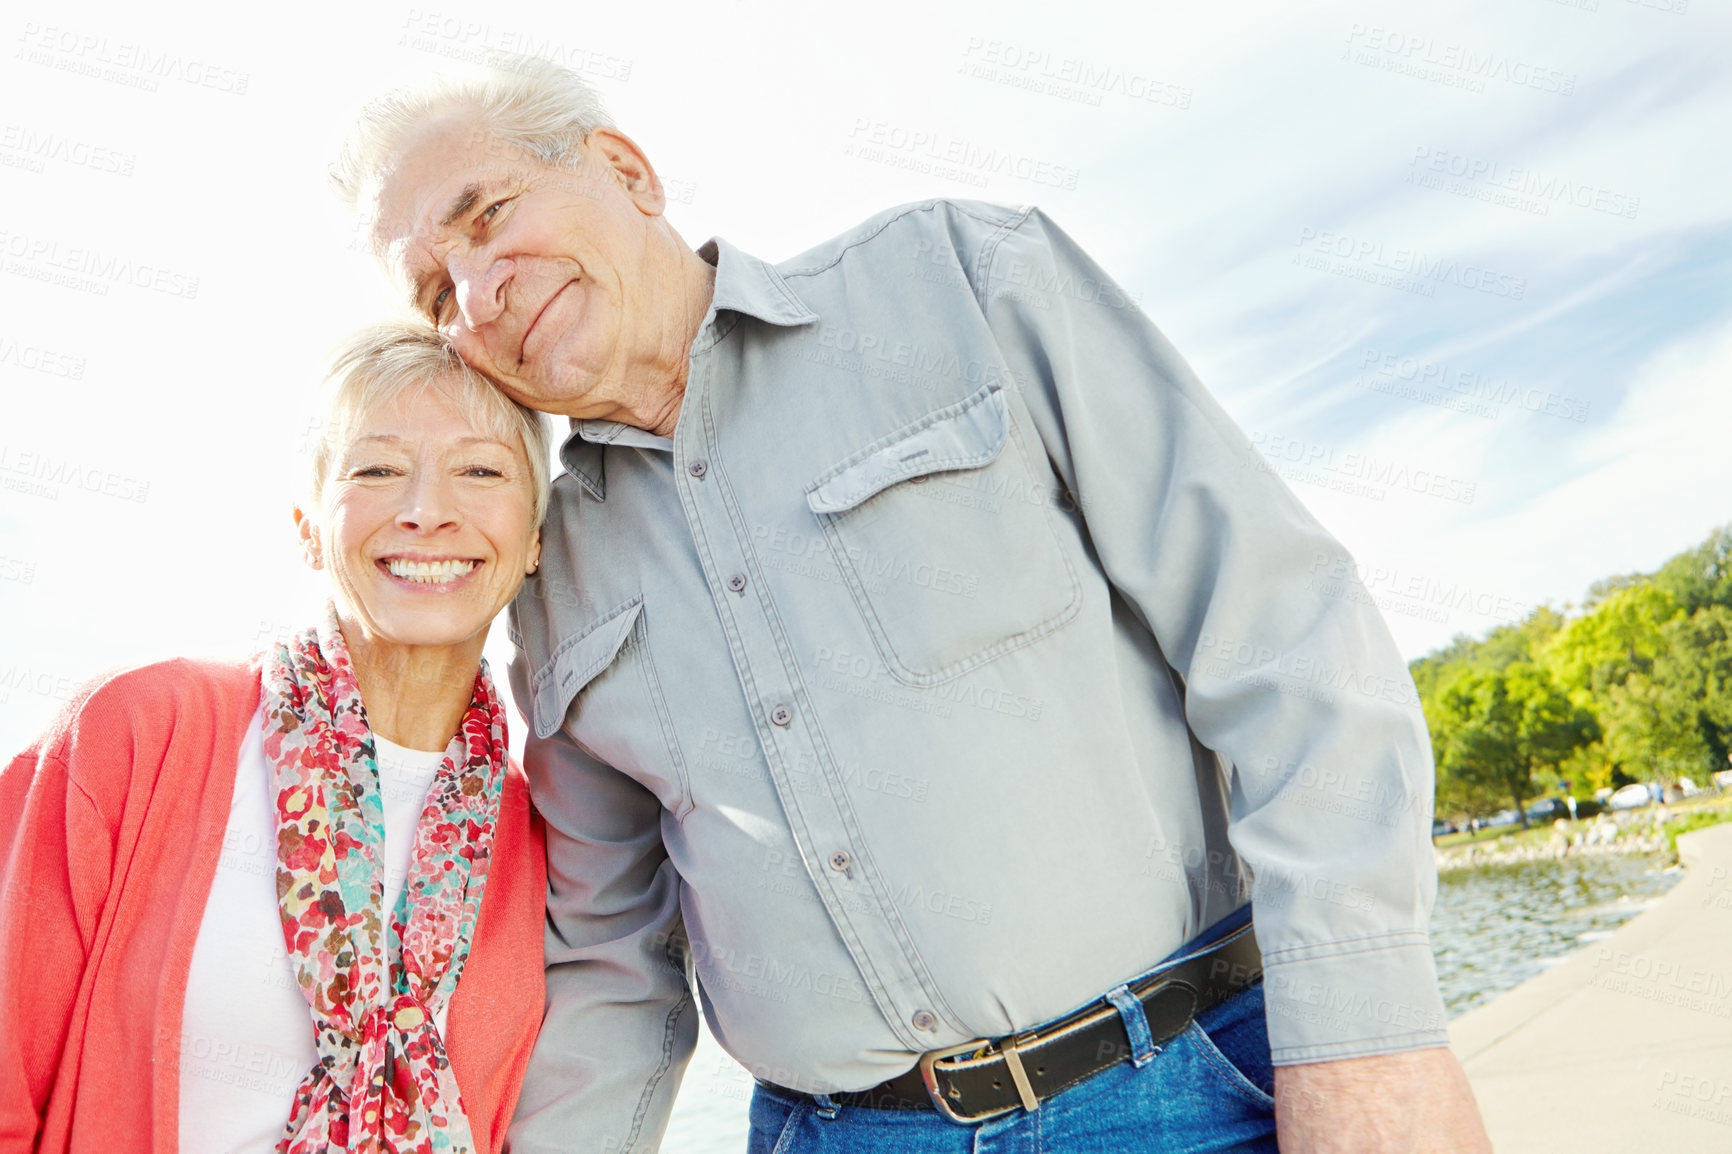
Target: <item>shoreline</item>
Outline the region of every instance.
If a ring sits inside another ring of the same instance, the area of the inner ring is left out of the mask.
[[[1732,808],[1717,802],[1679,809],[1662,804],[1638,810],[1607,813],[1581,820],[1556,819],[1548,827],[1537,825],[1526,830],[1506,828],[1491,835],[1489,831],[1474,840],[1433,847],[1438,872],[1541,861],[1553,861],[1575,856],[1670,854],[1673,838],[1692,829],[1713,828],[1711,823],[1697,824],[1702,816],[1711,816],[1721,823],[1732,821]]]
[[[1498,1149],[1618,1154],[1634,1150],[1707,1150],[1732,1146],[1732,1111],[1711,1099],[1732,1082],[1732,823],[1680,835],[1678,849],[1686,874],[1664,897],[1602,940],[1585,946],[1557,965],[1449,1023],[1452,1046],[1468,1074],[1492,1137]]]

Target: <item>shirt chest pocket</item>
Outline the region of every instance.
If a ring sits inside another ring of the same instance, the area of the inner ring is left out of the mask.
[[[818,517],[835,560],[889,671],[908,685],[939,684],[1058,629],[1078,613],[1082,588],[1054,530],[1051,476],[1031,469],[1009,416],[1002,386],[990,383],[961,401],[929,414],[866,447],[816,479],[806,490],[808,508]]]
[[[686,766],[648,644],[648,622],[641,597],[607,613],[562,641],[535,673],[531,685],[534,734],[543,740],[562,730],[587,753],[645,785],[675,817],[683,817],[692,805]]]

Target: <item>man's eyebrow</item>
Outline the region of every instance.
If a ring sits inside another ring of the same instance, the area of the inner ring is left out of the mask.
[[[458,193],[451,203],[446,214],[439,222],[440,227],[448,227],[474,207],[485,190],[481,182],[471,182]],[[408,307],[416,311],[422,311],[427,284],[436,269],[413,279],[406,295]]]
[[[473,207],[481,196],[484,187],[479,183],[470,183],[462,189],[452,203],[446,215],[440,222],[441,227],[448,227]]]

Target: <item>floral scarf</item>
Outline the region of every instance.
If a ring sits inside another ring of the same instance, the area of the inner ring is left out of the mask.
[[[484,891],[507,754],[505,718],[484,660],[477,675],[470,704],[424,802],[402,899],[388,914],[382,909],[384,824],[374,744],[334,608],[328,606],[322,622],[265,654],[262,667],[265,753],[273,769],[278,849],[277,892],[288,955],[312,1014],[319,1060],[299,1087],[277,1154],[325,1154],[326,1150],[374,1154],[474,1154],[476,1148],[435,1018],[455,989],[469,951]]]

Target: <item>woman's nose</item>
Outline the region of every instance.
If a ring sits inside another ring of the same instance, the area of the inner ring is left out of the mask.
[[[458,508],[451,486],[442,478],[420,473],[405,492],[405,501],[396,518],[398,525],[402,528],[421,531],[432,531],[458,523]]]

